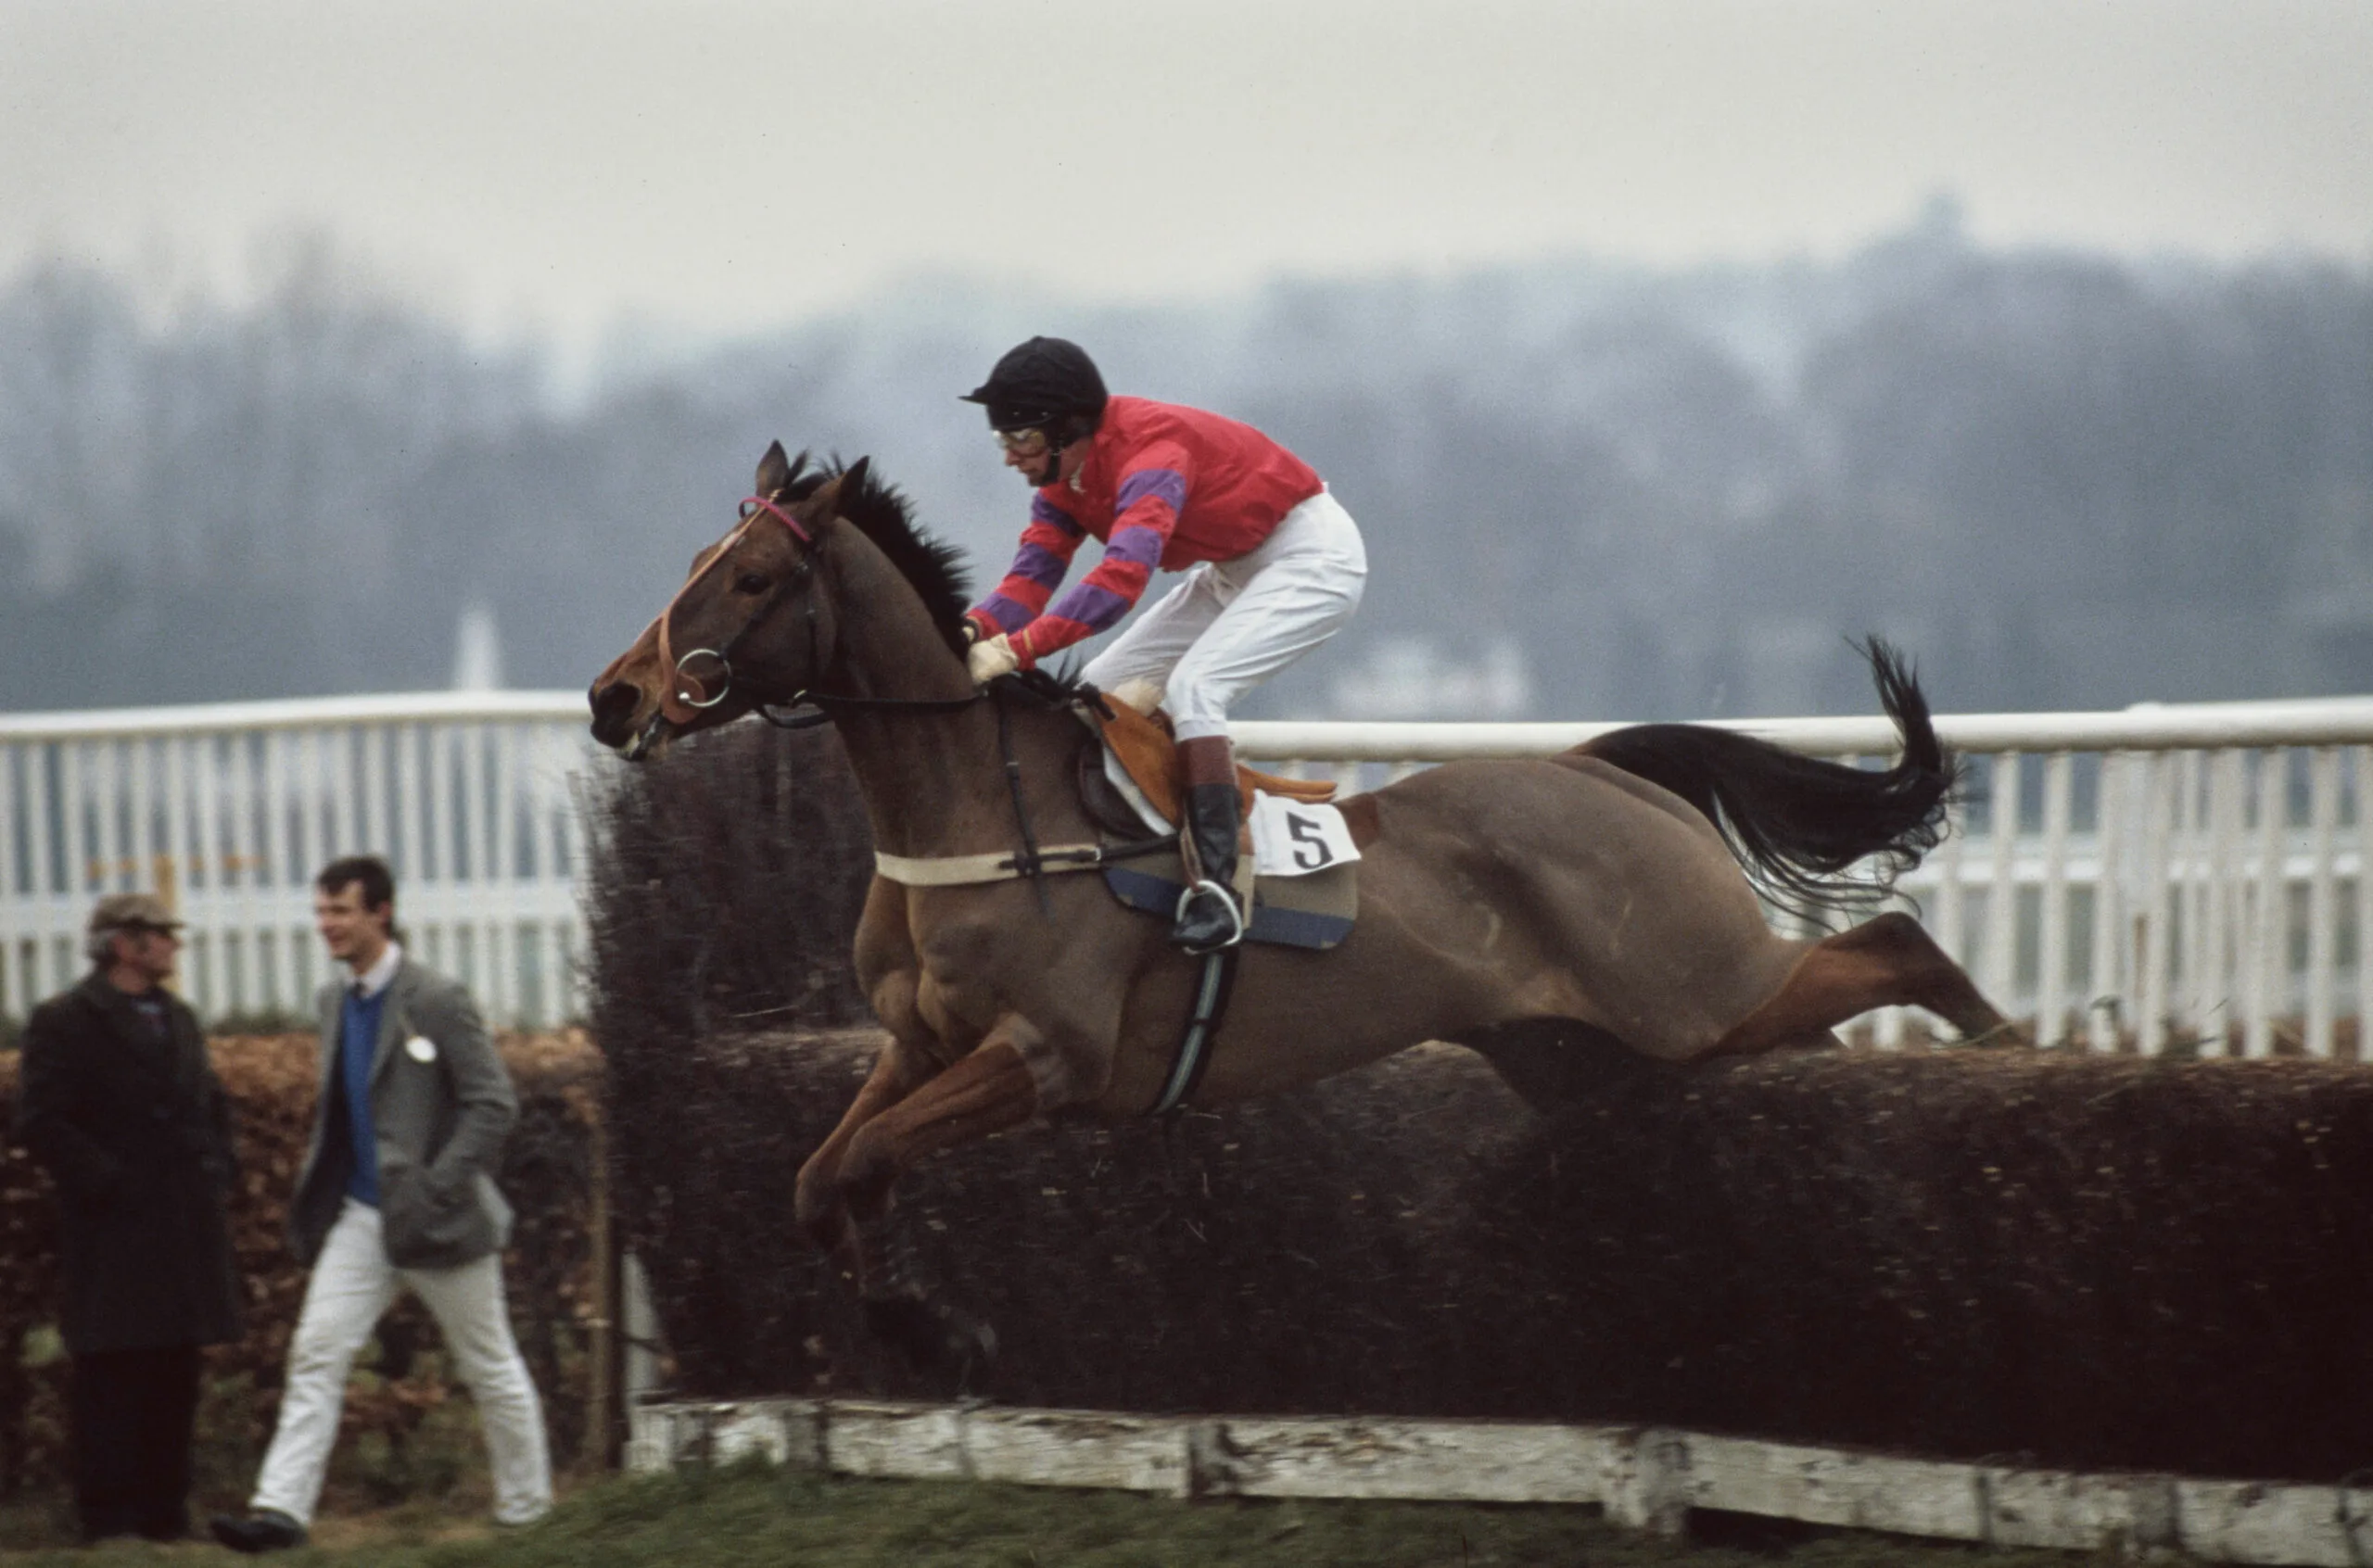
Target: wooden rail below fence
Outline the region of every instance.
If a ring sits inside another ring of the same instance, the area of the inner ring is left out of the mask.
[[[1141,1491],[1184,1497],[1251,1497],[1597,1505],[1615,1522],[1671,1536],[1683,1531],[1690,1510],[1708,1510],[2001,1547],[2182,1551],[2207,1562],[2346,1567],[2373,1562],[2373,1489],[2124,1473],[2100,1474],[1926,1460],[1644,1427],[1384,1418],[1182,1417],[981,1406],[791,1398],[642,1405],[632,1410],[626,1467],[637,1473],[759,1454],[775,1462],[862,1477],[954,1480]]]

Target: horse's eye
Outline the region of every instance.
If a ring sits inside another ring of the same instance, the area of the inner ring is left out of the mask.
[[[755,595],[764,592],[769,586],[768,580],[761,574],[745,570],[737,574],[734,583],[734,589],[742,594]]]

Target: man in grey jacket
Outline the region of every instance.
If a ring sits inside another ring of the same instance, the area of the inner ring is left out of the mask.
[[[292,1343],[279,1419],[247,1515],[217,1517],[212,1531],[224,1545],[253,1553],[301,1543],[318,1500],[351,1363],[400,1289],[412,1289],[437,1318],[449,1360],[471,1393],[485,1429],[499,1524],[527,1524],[550,1510],[552,1491],[540,1406],[508,1322],[500,1261],[513,1215],[491,1178],[516,1109],[512,1085],[473,1004],[461,986],[408,958],[394,938],[394,888],[388,866],[374,856],[336,860],[315,879],[315,919],[331,955],[349,968],[351,981],[326,986],[321,997],[323,1076],[311,1146],[290,1210],[291,1246],[313,1270]]]

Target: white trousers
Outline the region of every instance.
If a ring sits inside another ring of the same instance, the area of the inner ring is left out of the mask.
[[[1239,558],[1199,564],[1084,667],[1083,677],[1108,692],[1134,678],[1159,682],[1178,740],[1226,735],[1226,711],[1235,701],[1327,639],[1350,619],[1363,597],[1366,566],[1364,543],[1353,518],[1325,490],[1290,510],[1263,542]]]
[[[250,1505],[255,1510],[272,1509],[310,1525],[336,1438],[349,1367],[402,1287],[418,1294],[438,1323],[449,1361],[471,1394],[484,1429],[492,1476],[495,1518],[502,1524],[527,1524],[551,1510],[552,1495],[546,1435],[538,1396],[513,1335],[505,1306],[499,1254],[450,1270],[400,1270],[385,1255],[379,1209],[348,1198],[311,1273],[288,1356],[286,1388],[275,1429]]]

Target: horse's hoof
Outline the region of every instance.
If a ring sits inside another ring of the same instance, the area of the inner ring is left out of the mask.
[[[996,1335],[989,1324],[949,1304],[909,1296],[865,1299],[863,1308],[869,1331],[899,1351],[918,1371],[953,1372],[965,1378],[993,1363],[997,1351]]]
[[[831,1254],[843,1245],[852,1227],[847,1209],[835,1196],[819,1196],[826,1189],[803,1181],[795,1184],[793,1219],[796,1227],[820,1253]]]

